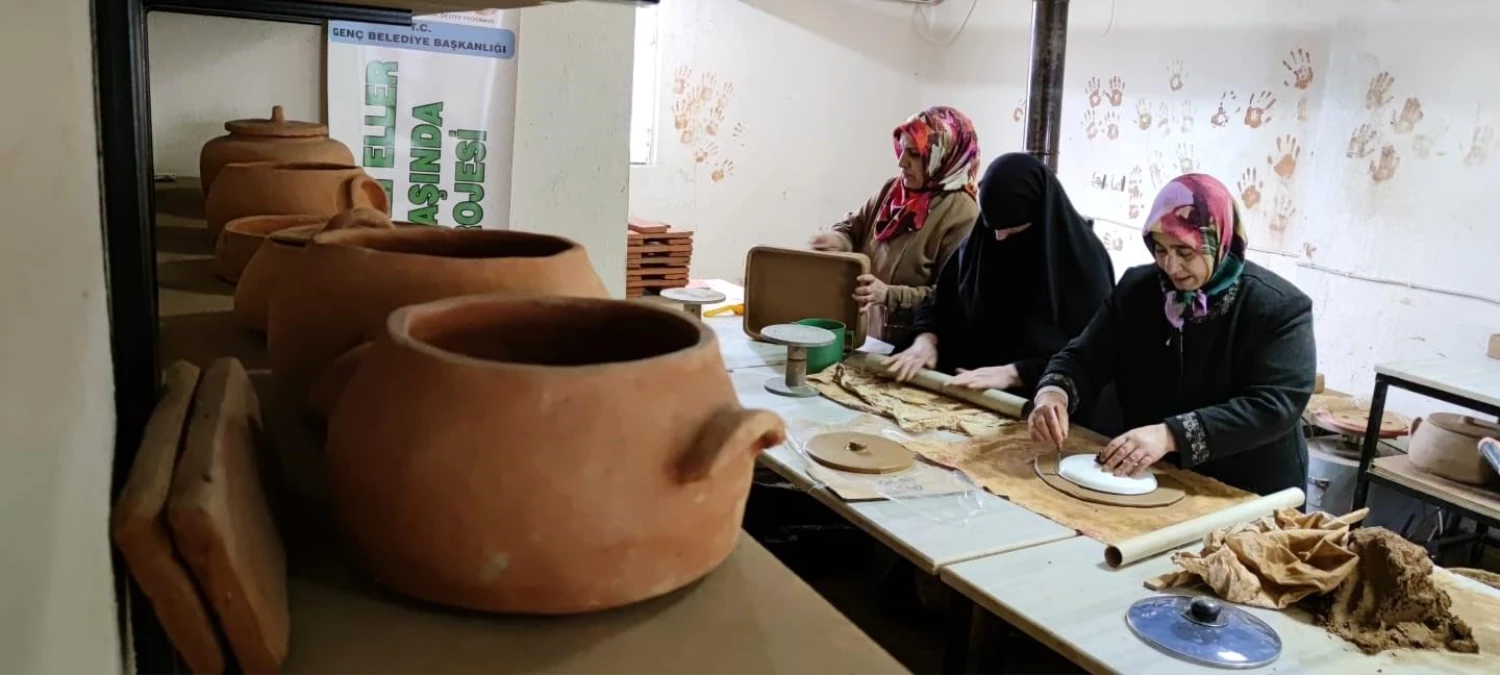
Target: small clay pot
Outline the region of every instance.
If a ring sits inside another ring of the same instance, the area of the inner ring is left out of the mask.
[[[329,217],[353,208],[365,207],[388,212],[388,200],[384,189],[359,167],[342,164],[250,162],[225,164],[219,172],[205,204],[205,219],[211,232],[216,236],[230,220],[255,215],[307,215]]]
[[[318,232],[352,228],[389,229],[396,227],[384,213],[368,208],[349,209],[331,218],[316,216],[261,216],[231,221],[219,238],[219,250],[248,247],[253,235],[237,232],[254,228],[238,225],[246,221],[262,221],[268,230],[273,222],[286,224],[259,238],[259,245],[237,278],[238,282],[234,298],[234,312],[246,327],[263,332],[267,327],[272,297],[283,273]],[[216,261],[221,258],[216,250]]]
[[[207,141],[200,152],[200,176],[203,192],[207,195],[221,168],[227,164],[237,162],[271,161],[287,163],[328,163],[350,165],[354,164],[354,158],[349,148],[339,141],[329,138],[327,126],[320,123],[286,120],[282,106],[275,105],[269,119],[243,119],[226,122],[223,127],[230,133]]]
[[[491,292],[607,298],[607,292],[580,244],[550,235],[497,230],[466,230],[417,226],[388,230],[354,229],[317,234],[285,276],[271,302],[268,343],[275,381],[283,400],[305,406],[315,382],[322,408],[336,400],[344,382],[318,381],[324,370],[344,353],[380,335],[391,312],[408,305],[456,296]],[[354,372],[354,364],[330,372],[330,378]]]
[[[276,232],[296,227],[321,226],[329,220],[324,216],[296,215],[278,215],[274,216],[250,216],[229,221],[217,237],[215,249],[215,274],[232,283],[237,283],[245,268],[269,236]]]
[[[461,297],[404,308],[392,314],[337,405],[329,424],[326,460],[331,497],[355,556],[377,581],[397,591],[434,602],[487,611],[552,615],[596,611],[662,595],[704,577],[724,560],[735,546],[757,454],[785,440],[784,424],[773,412],[742,409],[727,375],[713,331],[682,312],[627,301],[577,298],[523,298],[489,295]]]
[[[1500,425],[1476,418],[1450,413],[1434,413],[1417,424],[1409,443],[1409,458],[1413,465],[1425,472],[1457,482],[1475,485],[1500,485],[1500,477],[1478,450],[1479,441],[1486,436],[1500,434]]]

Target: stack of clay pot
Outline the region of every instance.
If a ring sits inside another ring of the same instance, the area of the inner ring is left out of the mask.
[[[317,223],[352,208],[365,207],[387,212],[388,200],[384,189],[353,162],[353,156],[345,145],[328,137],[327,126],[317,123],[285,120],[281,106],[274,107],[270,119],[241,119],[224,124],[228,134],[206,142],[200,154],[200,175],[205,197],[204,213],[209,230],[216,238],[216,274],[236,283],[246,265],[271,234],[284,229]]]
[[[330,219],[308,216],[269,236],[243,271],[235,311],[265,325],[277,400],[327,432],[321,460],[331,503],[357,561],[385,586],[430,601],[489,611],[559,614],[600,610],[667,593],[702,577],[727,558],[735,545],[757,453],[784,440],[784,423],[772,413],[742,409],[730,383],[713,332],[680,311],[609,299],[582,246],[566,239],[540,234],[393,224],[379,211],[356,208]]]

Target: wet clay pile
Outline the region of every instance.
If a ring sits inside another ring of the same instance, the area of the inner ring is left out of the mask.
[[[1477,653],[1478,647],[1470,626],[1452,613],[1450,595],[1434,585],[1433,567],[1424,550],[1386,529],[1371,527],[1352,532],[1348,546],[1359,558],[1354,571],[1330,594],[1307,601],[1318,625],[1354,644],[1364,653],[1375,654],[1389,649],[1404,648]]]

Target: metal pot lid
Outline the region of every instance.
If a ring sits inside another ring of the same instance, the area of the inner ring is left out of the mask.
[[[1275,630],[1260,619],[1237,607],[1227,606],[1212,598],[1168,595],[1144,599],[1133,604],[1127,612],[1126,621],[1132,632],[1145,642],[1174,657],[1197,664],[1228,669],[1248,669],[1261,667],[1274,661],[1282,651],[1282,643]]]
[[[283,106],[275,105],[269,119],[247,119],[233,120],[225,123],[225,129],[231,133],[254,136],[289,138],[303,138],[325,136],[329,133],[327,126],[321,123],[291,120],[285,120]]]

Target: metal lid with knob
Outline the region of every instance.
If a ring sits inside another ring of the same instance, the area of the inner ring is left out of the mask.
[[[1126,615],[1127,625],[1137,637],[1161,651],[1178,659],[1207,666],[1230,669],[1253,669],[1272,663],[1282,652],[1282,643],[1278,634],[1265,622],[1242,609],[1225,605],[1213,598],[1168,595],[1146,598],[1132,605]]]

